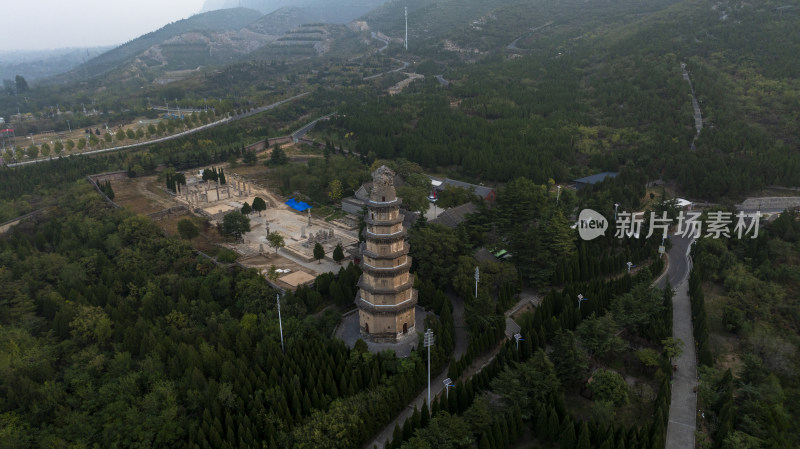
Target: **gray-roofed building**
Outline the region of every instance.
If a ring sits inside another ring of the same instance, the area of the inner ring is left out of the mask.
[[[593,185],[603,181],[604,180],[609,177],[613,178],[617,176],[619,172],[603,172],[597,174],[573,180],[575,184],[576,189],[581,189],[589,185]]]
[[[461,223],[465,221],[466,215],[477,212],[478,208],[474,203],[470,202],[459,206],[448,209],[443,212],[437,217],[429,222],[435,224],[440,224],[453,229],[457,227]]]
[[[485,186],[472,184],[461,181],[453,180],[448,178],[442,179],[431,177],[434,190],[441,191],[447,188],[447,186],[451,186],[473,191],[475,195],[479,196],[486,201],[494,202],[496,195],[494,189]]]

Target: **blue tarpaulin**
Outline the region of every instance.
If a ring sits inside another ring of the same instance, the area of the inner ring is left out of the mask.
[[[311,209],[311,206],[304,202],[298,202],[293,198],[291,199],[284,204],[286,204],[292,208],[300,212],[302,212],[308,209]]]

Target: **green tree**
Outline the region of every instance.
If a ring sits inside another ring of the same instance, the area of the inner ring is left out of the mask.
[[[113,323],[102,308],[94,306],[81,306],[78,311],[75,317],[69,324],[72,330],[72,335],[78,340],[85,343],[95,342],[103,345],[111,336],[113,331]]]
[[[222,222],[222,234],[232,237],[239,242],[242,238],[243,234],[250,231],[250,219],[238,211],[234,211],[225,215]]]
[[[584,421],[581,426],[581,429],[579,434],[577,443],[576,448],[579,449],[591,449],[591,435],[586,421]]]
[[[464,240],[447,227],[435,224],[429,224],[425,226],[411,229],[409,238],[411,255],[416,266],[414,271],[421,277],[433,280],[440,287],[445,287],[451,280],[458,266],[460,256],[467,255],[468,251]]]
[[[123,129],[120,128],[116,133],[116,139],[119,143],[120,142],[126,139],[126,135]]]
[[[103,136],[104,141],[108,143],[111,143],[113,139],[113,138],[110,132],[105,132]]]
[[[468,189],[450,185],[448,185],[445,189],[437,193],[437,205],[443,209],[455,207],[478,199],[478,196],[474,192],[474,188]],[[426,188],[430,190],[430,181],[426,187]]]
[[[241,209],[241,213],[246,216],[247,215],[249,215],[253,210],[251,206],[246,202],[244,202],[242,207]]]
[[[81,150],[85,149],[87,142],[85,138],[81,137],[82,138],[79,138],[77,145],[77,149],[80,150]]]
[[[649,348],[644,348],[639,350],[635,353],[638,359],[646,366],[651,368],[655,368],[659,366],[661,362],[660,354],[656,350]]]
[[[188,219],[183,219],[178,222],[177,228],[179,233],[182,238],[187,240],[191,240],[199,235],[199,229],[192,220]]]
[[[66,148],[68,152],[71,152],[75,147],[75,143],[73,140],[69,139],[66,142]]]
[[[342,244],[337,244],[337,245],[334,249],[332,256],[333,259],[339,264],[341,264],[341,262],[345,257],[343,249],[341,245]]]
[[[89,135],[89,140],[88,142],[90,147],[96,147],[99,142],[99,140],[94,133]]]
[[[661,341],[663,347],[664,353],[672,364],[673,359],[678,358],[683,353],[684,347],[684,343],[680,338],[669,337]]]
[[[258,212],[259,216],[261,216],[261,212],[265,210],[266,210],[267,206],[265,200],[259,197],[255,197],[253,200],[252,206],[251,206],[254,211]],[[220,173],[220,177],[223,177],[222,173]]]
[[[32,144],[27,148],[26,152],[27,156],[31,159],[36,159],[38,156],[39,152],[39,148],[35,145]]]
[[[318,260],[318,263],[321,263],[321,259],[323,259],[325,255],[325,252],[323,246],[318,242],[316,242],[313,251],[313,255],[316,260]]]
[[[155,135],[157,133],[157,129],[155,125],[151,123],[151,124],[148,125],[147,130],[148,135],[151,136]]]
[[[285,246],[284,237],[277,232],[271,232],[267,238],[269,246],[275,248],[276,255],[279,249]]]
[[[562,260],[569,260],[575,251],[575,231],[570,228],[570,225],[564,216],[561,210],[558,208],[550,219],[545,231],[548,248],[552,254],[558,257]]]
[[[257,161],[257,157],[254,151],[245,151],[242,157],[242,161],[247,165],[251,165],[250,166],[254,165]]]
[[[510,404],[519,406],[524,418],[528,418],[533,415],[536,405],[550,394],[558,391],[559,384],[554,367],[543,350],[539,349],[529,360],[513,368],[509,366],[492,381],[492,390],[501,396]]]
[[[609,401],[618,406],[628,403],[628,387],[625,381],[619,373],[610,370],[600,369],[593,373],[590,384],[590,388],[593,394],[593,400],[598,401]]]
[[[333,179],[330,183],[328,189],[328,196],[332,202],[336,203],[342,198],[343,194],[343,189],[342,182],[338,179]]]
[[[272,166],[277,166],[286,164],[288,162],[288,158],[285,153],[278,144],[275,144],[273,148],[270,156],[269,165]]]
[[[396,188],[397,196],[402,199],[402,206],[406,209],[413,212],[418,212],[422,214],[429,209],[430,203],[427,198],[428,190],[424,188],[416,187],[406,185],[408,186],[400,186]]]
[[[56,141],[58,142],[55,142],[53,150],[54,152],[57,156],[61,154],[62,153],[64,149],[64,144],[60,141]]]
[[[51,149],[48,143],[43,143],[41,147],[41,152],[42,156],[47,157],[50,155]]]
[[[610,352],[620,352],[626,348],[626,344],[618,334],[619,330],[618,326],[614,320],[612,314],[608,313],[599,318],[594,313],[587,319],[583,320],[576,328],[576,333],[582,344],[591,354],[595,355],[602,356]]]
[[[135,138],[136,137],[135,132],[131,129],[127,129],[125,135],[126,133],[126,137],[131,140]]]
[[[576,384],[582,382],[585,378],[588,368],[588,360],[584,352],[577,346],[577,342],[572,331],[562,331],[558,332],[553,340],[553,351],[551,354],[551,358],[555,367],[555,371],[560,379],[564,382],[570,384]]]
[[[19,94],[27,92],[29,88],[28,84],[25,78],[21,75],[16,75],[15,78],[16,93]]]
[[[277,268],[275,265],[271,265],[269,269],[267,274],[267,278],[274,282],[278,279],[279,275],[279,271],[278,273]]]
[[[613,300],[611,308],[613,313],[613,317],[620,325],[640,334],[646,333],[651,326],[651,321],[663,311],[663,292],[644,283],[640,283],[632,288],[630,292],[619,296]]]

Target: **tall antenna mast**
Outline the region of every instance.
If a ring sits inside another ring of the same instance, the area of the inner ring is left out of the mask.
[[[408,16],[407,5],[405,8],[405,37],[404,46],[405,50],[408,50]]]

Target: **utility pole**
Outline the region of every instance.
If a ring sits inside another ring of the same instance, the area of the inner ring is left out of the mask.
[[[280,309],[280,297],[282,292],[279,289],[277,296],[277,306],[279,321],[279,327],[281,340],[281,344],[282,352],[285,353],[284,342],[282,330],[282,325]]]
[[[405,36],[404,47],[407,52],[408,49],[408,18],[407,5],[405,8]]]
[[[424,335],[424,345],[427,349],[428,354],[428,404],[432,403],[431,402],[431,398],[430,375],[430,348],[434,343],[435,339],[432,329],[427,329]]]

